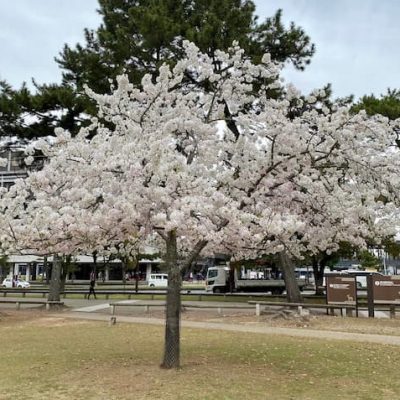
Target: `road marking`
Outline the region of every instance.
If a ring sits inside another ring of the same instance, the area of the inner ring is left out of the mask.
[[[122,300],[114,303],[121,304],[133,304],[138,302],[140,300]]]
[[[108,308],[111,306],[107,303],[105,304],[100,304],[87,307],[85,307],[74,309],[71,311],[82,312],[92,312]]]
[[[83,312],[94,312],[100,310],[106,309],[110,307],[110,304],[108,303],[105,303],[101,304],[85,307],[74,309],[70,311]],[[116,303],[123,304],[133,304],[139,301],[140,300],[123,300]]]

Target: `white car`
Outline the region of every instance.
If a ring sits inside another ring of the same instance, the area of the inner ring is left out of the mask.
[[[150,276],[148,282],[149,287],[167,287],[168,285],[168,276],[167,274],[157,273],[152,273],[154,274],[150,274]]]
[[[21,288],[28,288],[30,287],[30,283],[24,280],[16,280],[15,283],[14,287]],[[12,278],[7,278],[3,280],[2,285],[5,288],[11,288],[13,287],[12,282]]]

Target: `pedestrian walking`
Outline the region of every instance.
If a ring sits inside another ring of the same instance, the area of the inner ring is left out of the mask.
[[[95,274],[93,270],[90,275],[90,285],[89,290],[88,299],[90,299],[90,295],[93,294],[94,298],[97,299],[94,287],[95,289],[95,281],[96,283]]]

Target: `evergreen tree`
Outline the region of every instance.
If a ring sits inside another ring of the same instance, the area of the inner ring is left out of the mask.
[[[372,94],[367,96],[363,96],[352,108],[355,113],[361,110],[365,110],[368,115],[380,114],[387,117],[392,120],[400,118],[400,90],[396,89],[388,89],[386,94],[380,96],[379,98]]]
[[[73,132],[80,127],[84,119],[81,114],[85,112],[90,114],[91,110],[90,105],[85,96],[81,96],[69,85],[48,84],[39,86],[35,84],[37,91],[35,94],[31,93],[25,84],[18,90],[12,89],[12,87],[3,81],[0,85],[0,136],[17,136],[21,142],[37,137],[47,136],[52,134],[55,127],[61,126]]]
[[[85,31],[86,45],[73,48],[66,45],[56,60],[64,71],[63,76],[63,83],[74,85],[79,92],[85,83],[96,91],[102,93],[109,91],[109,80],[123,72],[127,73],[132,82],[139,82],[144,73],[155,73],[163,62],[173,62],[182,55],[182,39],[191,40],[204,52],[213,57],[217,49],[224,50],[231,46],[235,39],[256,62],[264,53],[269,52],[273,59],[281,62],[290,61],[299,69],[303,69],[310,61],[315,49],[309,38],[301,28],[296,27],[293,22],[287,31],[281,21],[282,11],[278,10],[272,18],[267,18],[264,23],[258,25],[253,2],[240,0],[112,0],[99,0],[100,6],[99,12],[103,21],[97,31]]]
[[[383,115],[391,120],[396,120],[400,118],[400,89],[392,89],[388,88],[386,94],[382,94],[379,98],[372,94],[367,96],[363,96],[352,108],[352,112],[356,113],[364,109],[366,113],[371,116],[377,114]],[[398,138],[396,142],[397,146],[400,147],[400,127],[398,122],[393,128],[397,134]]]
[[[98,93],[107,93],[110,89],[110,81],[124,71],[132,82],[138,83],[145,73],[157,74],[157,68],[163,63],[174,63],[182,55],[182,41],[186,39],[195,42],[198,47],[212,57],[217,49],[226,50],[235,39],[256,63],[265,52],[269,52],[274,60],[281,62],[290,62],[301,71],[309,63],[315,49],[304,30],[292,23],[287,30],[282,23],[282,11],[278,10],[274,16],[266,19],[263,23],[258,23],[254,3],[249,0],[99,0],[99,12],[102,17],[102,23],[97,30],[85,30],[85,43],[71,47],[66,44],[56,60],[63,72],[61,84],[35,85],[36,93],[32,93],[24,86],[18,90],[14,90],[4,83],[0,88],[1,134],[15,135],[21,138],[29,138],[51,135],[56,125],[67,129],[73,134],[84,124],[87,117],[94,114],[94,106],[83,93],[84,85],[88,86]]]

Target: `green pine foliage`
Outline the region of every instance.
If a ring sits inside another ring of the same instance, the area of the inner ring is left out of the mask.
[[[56,126],[60,126],[75,134],[90,115],[95,113],[94,106],[84,93],[85,84],[101,94],[110,91],[110,82],[119,74],[126,73],[132,82],[139,84],[145,73],[155,74],[162,63],[174,64],[182,55],[182,40],[188,39],[212,57],[217,49],[226,50],[236,39],[255,62],[259,61],[265,52],[271,53],[272,58],[280,62],[289,62],[302,71],[310,61],[315,48],[303,29],[292,23],[287,29],[282,22],[282,10],[278,10],[275,15],[260,24],[255,13],[255,4],[250,0],[99,0],[99,13],[103,20],[97,30],[86,29],[84,43],[71,47],[67,44],[55,59],[62,70],[62,84],[35,85],[35,93],[30,92],[25,86],[15,91],[4,82],[0,84],[0,110],[1,116],[0,135],[13,135],[29,139],[52,134]]]
[[[378,257],[371,253],[370,251],[366,250],[361,250],[358,254],[358,259],[360,260],[361,266],[364,270],[379,269],[381,265],[381,262]]]
[[[358,103],[356,103],[352,108],[353,112],[357,112],[361,110],[365,110],[368,115],[380,114],[387,117],[392,120],[400,118],[400,90],[396,89],[388,89],[386,94],[382,95],[379,98],[372,94],[367,96],[363,96]]]

